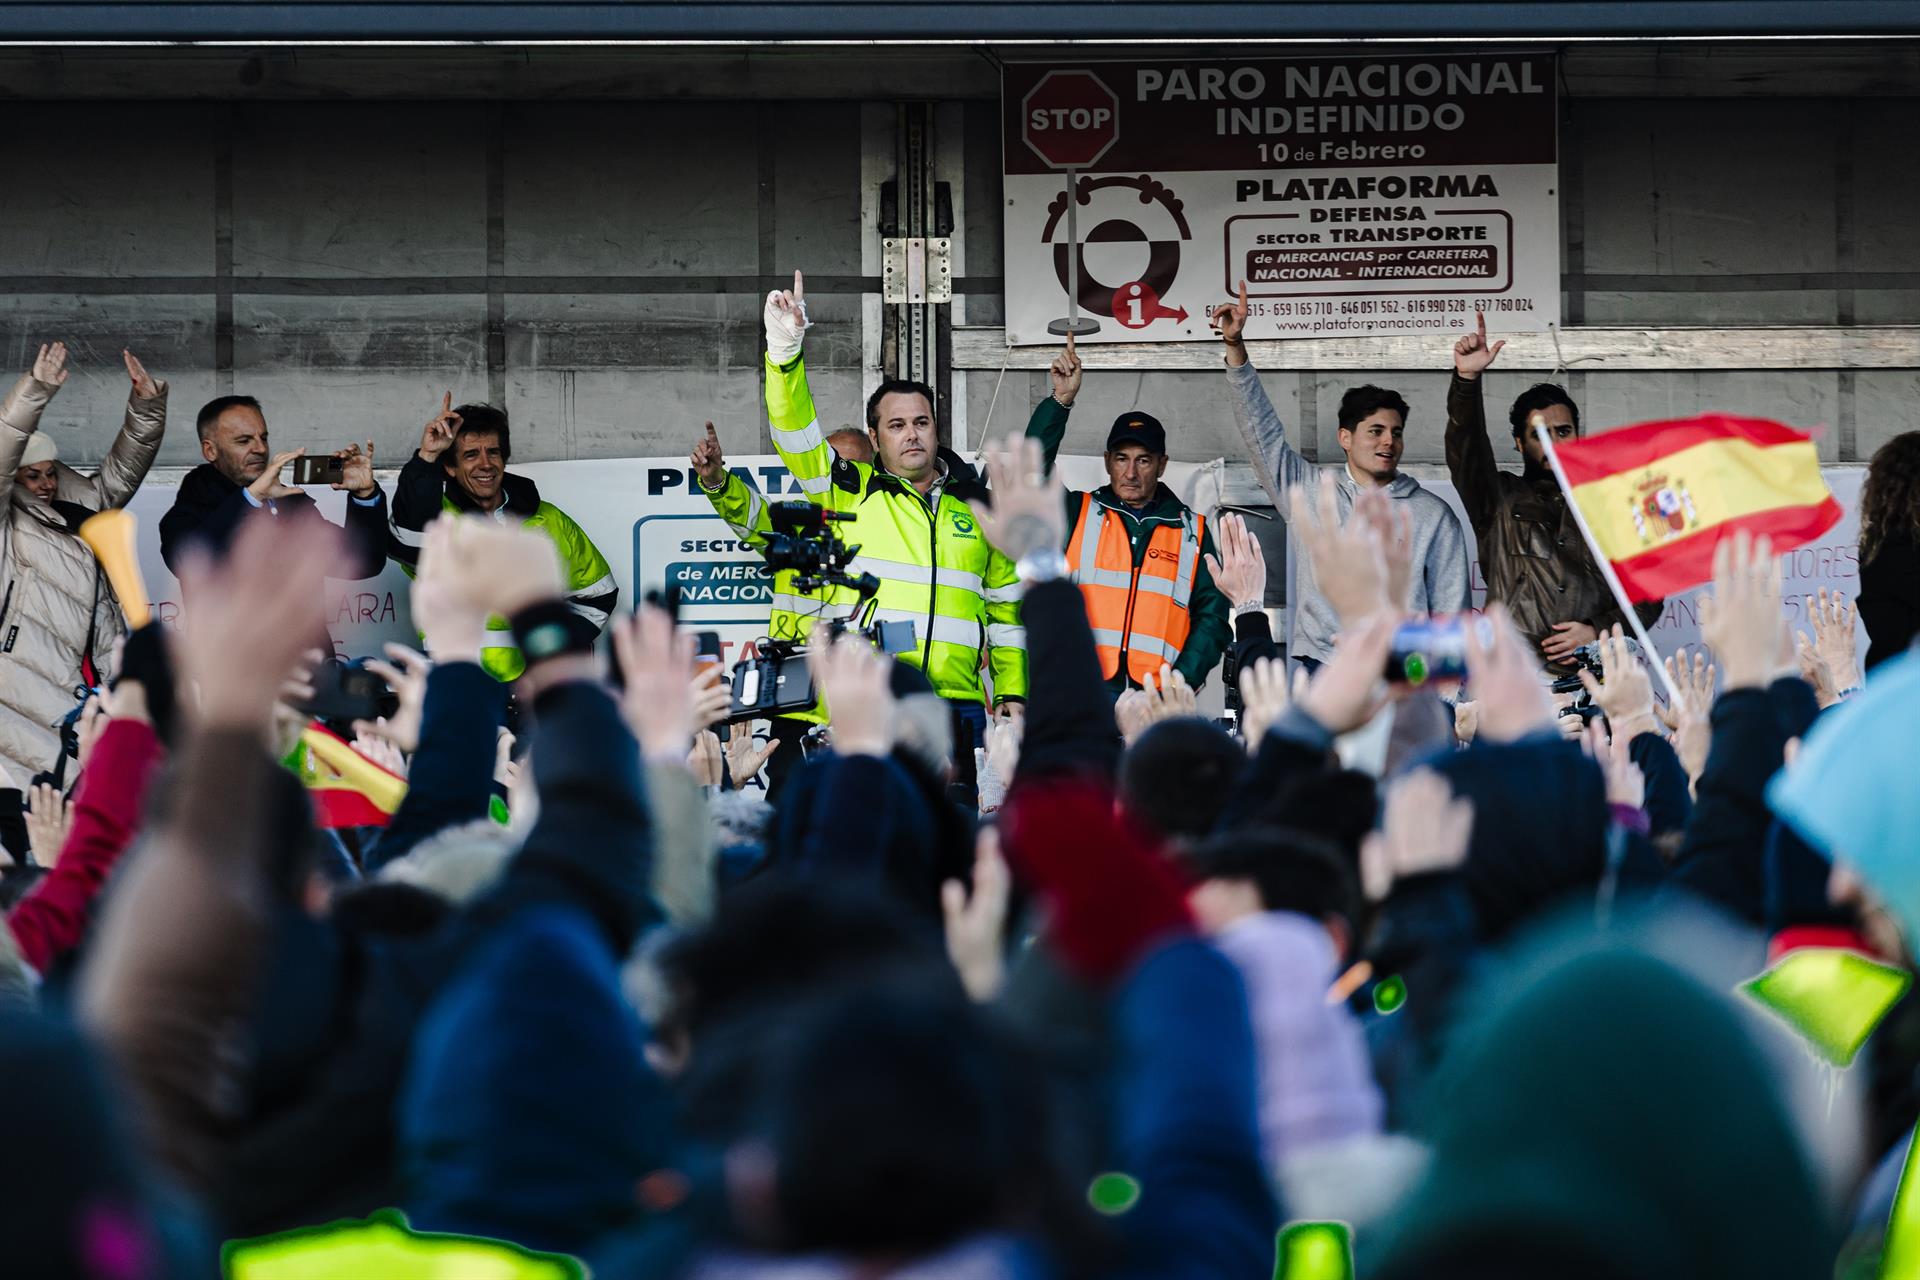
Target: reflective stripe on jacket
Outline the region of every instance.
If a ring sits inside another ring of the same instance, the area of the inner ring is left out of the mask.
[[[924,672],[941,697],[983,701],[982,658],[990,669],[995,700],[1027,696],[1025,636],[1019,624],[1019,584],[1014,564],[985,540],[966,502],[987,500],[985,487],[967,479],[944,478],[928,495],[876,466],[837,459],[821,430],[801,359],[783,368],[768,362],[766,395],[773,442],[799,488],[812,503],[856,517],[836,533],[860,551],[847,572],[855,576],[869,572],[880,580],[875,619],[913,623],[915,648],[899,657]],[[776,574],[768,638],[801,641],[821,619],[846,618],[858,602],[855,590],[836,586],[802,593],[793,572]],[[767,500],[735,472],[720,490],[706,493],[716,510],[743,542],[760,548],[772,526]]]
[[[1189,609],[1200,558],[1205,519],[1182,506],[1180,522],[1161,521],[1152,529],[1146,553],[1135,566],[1133,543],[1122,514],[1088,494],[1082,495],[1079,514],[1068,540],[1067,560],[1085,599],[1104,678],[1111,679],[1121,671],[1123,658],[1129,679],[1142,684],[1163,665],[1176,662],[1192,628]]]
[[[427,523],[444,511],[473,517],[518,519],[524,527],[542,532],[555,543],[565,572],[568,608],[575,616],[582,631],[597,637],[604,629],[618,601],[618,585],[611,568],[584,530],[561,509],[541,499],[532,479],[508,473],[504,478],[504,516],[481,512],[437,464],[425,461],[416,452],[403,467],[390,508],[389,552],[410,577],[414,574]],[[526,667],[506,619],[494,617],[488,619],[481,657],[481,667],[503,683],[517,679]]]

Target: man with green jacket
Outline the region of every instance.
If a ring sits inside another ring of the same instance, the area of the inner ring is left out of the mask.
[[[1104,454],[1109,483],[1090,493],[1069,491],[1066,496],[1069,533],[1065,550],[1073,578],[1083,591],[1105,677],[1114,693],[1142,685],[1167,664],[1192,687],[1199,688],[1231,642],[1230,603],[1212,581],[1205,558],[1218,554],[1204,518],[1187,507],[1161,480],[1168,461],[1163,427],[1151,414],[1135,411],[1119,415],[1110,431]],[[1042,443],[1049,468],[1056,458],[1084,372],[1070,337],[1067,350],[1049,369],[1054,392],[1035,407],[1025,433]]]
[[[444,511],[519,523],[543,533],[555,543],[565,573],[571,622],[589,642],[599,637],[618,602],[618,587],[610,566],[582,528],[561,509],[542,499],[533,480],[506,472],[511,440],[506,413],[490,404],[452,406],[449,393],[440,414],[425,426],[419,450],[403,466],[391,506],[389,554],[411,577],[428,523]],[[482,668],[504,683],[519,678],[526,664],[505,618],[490,618],[481,659]]]
[[[888,380],[867,402],[867,426],[876,454],[872,463],[838,457],[820,428],[801,355],[806,319],[802,275],[796,271],[793,291],[771,292],[767,305],[766,399],[773,443],[800,490],[815,504],[856,517],[838,533],[859,551],[848,572],[880,579],[875,620],[912,622],[916,647],[900,660],[923,671],[937,693],[956,706],[955,764],[966,774],[984,730],[986,695],[981,669],[990,673],[993,702],[1006,715],[1016,715],[1028,692],[1025,637],[1019,621],[1019,582],[1015,565],[983,538],[968,502],[988,500],[986,490],[971,476],[958,474],[940,457],[932,391],[921,384]],[[711,432],[693,451],[693,466],[715,510],[744,542],[759,546],[771,528],[770,508],[743,477],[726,469],[718,441]],[[801,594],[788,571],[776,576],[769,638],[802,640],[821,619],[847,618],[858,602],[855,591],[841,586]]]

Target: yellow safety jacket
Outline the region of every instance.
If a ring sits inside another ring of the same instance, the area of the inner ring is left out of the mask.
[[[986,542],[966,501],[987,501],[986,488],[972,479],[944,479],[924,497],[910,484],[873,465],[838,459],[821,431],[801,358],[782,368],[768,360],[766,398],[774,445],[802,492],[814,503],[856,518],[837,527],[839,537],[860,549],[848,573],[871,573],[880,580],[875,620],[913,622],[917,647],[900,659],[922,670],[941,697],[984,702],[982,666],[990,667],[995,701],[1027,696],[1025,633],[1019,622],[1020,585],[1013,562]],[[807,594],[797,591],[791,570],[776,574],[768,634],[771,639],[801,641],[821,619],[846,618],[859,599],[853,589],[834,586]],[[735,473],[719,491],[706,491],[718,514],[745,543],[760,547],[772,525],[766,499]]]

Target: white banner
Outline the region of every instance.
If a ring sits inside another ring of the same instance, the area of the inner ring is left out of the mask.
[[[680,585],[683,623],[693,629],[719,631],[729,665],[763,635],[772,590],[756,554],[741,546],[698,489],[683,457],[533,463],[512,468],[537,482],[542,495],[580,523],[615,570],[625,610],[644,592]],[[391,563],[380,577],[362,582],[329,582],[325,609],[338,653],[349,656],[373,655],[386,640],[417,644],[408,609],[408,578]],[[1790,623],[1802,625],[1802,599],[1822,588],[1858,593],[1857,508],[1864,467],[1825,468],[1826,479],[1848,515],[1823,538],[1786,555],[1784,612]],[[180,611],[178,584],[159,559],[158,520],[171,505],[181,473],[155,473],[129,506],[139,518],[139,559],[160,619],[177,623]],[[1246,465],[1215,462],[1170,464],[1165,481],[1190,505],[1210,516],[1222,500],[1261,502]],[[1697,590],[1672,599],[1650,635],[1663,655],[1699,641]],[[774,500],[800,500],[802,495],[777,456],[734,458],[730,463]],[[1062,456],[1058,464],[1070,488],[1091,489],[1105,481],[1100,457]],[[1457,495],[1440,468],[1411,468],[1422,484],[1443,497],[1468,529]],[[324,513],[337,521],[343,515],[345,494],[312,490]],[[1475,604],[1484,604],[1485,584],[1469,530]],[[844,539],[859,543],[858,521],[839,527]],[[1217,705],[1218,680],[1209,683],[1207,702]],[[391,493],[392,476],[381,479]]]
[[[1048,325],[1064,316],[1071,261],[1068,184],[1071,180],[1080,311],[1100,327],[1081,342],[1208,339],[1207,310],[1247,282],[1250,338],[1459,332],[1483,309],[1506,331],[1543,331],[1558,323],[1560,284],[1555,63],[1551,54],[1517,54],[1319,59],[1008,65],[1003,74],[1005,333],[1013,345],[1055,342]]]

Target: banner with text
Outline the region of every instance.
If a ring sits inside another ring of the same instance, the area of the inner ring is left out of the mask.
[[[1551,54],[1518,54],[1324,59],[1008,65],[1003,74],[1006,337],[1013,346],[1058,342],[1047,326],[1064,317],[1072,256],[1066,191],[1073,184],[1080,314],[1100,327],[1082,342],[1207,339],[1207,309],[1248,285],[1250,338],[1449,332],[1471,327],[1476,307],[1507,331],[1543,331],[1558,323],[1560,284],[1555,61]]]
[[[728,665],[747,653],[765,632],[772,587],[756,553],[742,545],[701,494],[684,458],[666,457],[530,464],[513,470],[536,479],[542,495],[575,517],[614,567],[623,612],[641,594],[677,583],[681,589],[683,621],[690,628],[719,631]],[[1807,629],[1801,600],[1823,588],[1854,596],[1859,589],[1857,508],[1864,468],[1828,467],[1823,474],[1847,513],[1842,522],[1816,541],[1785,556],[1783,613],[1795,627]],[[386,640],[417,645],[408,604],[408,579],[391,564],[380,577],[360,582],[328,582],[324,609],[338,652],[350,656],[377,654]],[[159,618],[171,624],[181,621],[180,590],[158,555],[157,522],[174,501],[179,472],[156,472],[129,505],[139,519],[138,558]],[[1263,502],[1246,466],[1216,462],[1172,463],[1164,479],[1186,502],[1211,517],[1227,492],[1229,501]],[[1663,655],[1700,642],[1697,590],[1671,599],[1650,635]],[[774,500],[799,500],[804,497],[777,456],[730,458],[732,467]],[[1104,483],[1101,459],[1096,456],[1062,456],[1058,464],[1069,487],[1085,489]],[[1422,467],[1418,479],[1453,508],[1464,529],[1468,527],[1455,491],[1439,468]],[[1472,536],[1466,537],[1476,606],[1485,600],[1485,585]],[[312,490],[328,517],[341,519],[344,494]],[[847,542],[859,544],[858,521],[839,527]],[[1218,680],[1208,683],[1207,702],[1217,706]],[[380,477],[391,493],[392,476]]]

